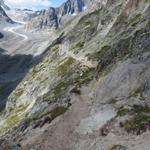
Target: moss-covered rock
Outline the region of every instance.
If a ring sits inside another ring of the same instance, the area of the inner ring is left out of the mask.
[[[119,116],[123,116],[128,114],[130,110],[126,108],[122,107],[120,107],[117,112],[118,117]]]
[[[57,107],[50,112],[50,114],[53,121],[56,117],[57,117],[65,113],[68,109],[67,107],[59,106],[61,107]]]
[[[141,134],[147,130],[150,129],[150,108],[147,106],[134,105],[131,111],[128,111],[132,113],[130,114],[133,114],[131,118],[126,122],[124,126],[126,131],[130,133],[130,132],[136,134]]]
[[[129,20],[129,25],[133,27],[137,25],[141,18],[142,14],[140,13],[138,14],[137,14]]]
[[[0,135],[2,135],[9,131],[10,130],[11,130],[21,122],[21,120],[24,120],[26,112],[26,110],[28,106],[29,105],[21,105],[23,106],[19,106],[17,109],[16,107],[14,111],[13,109],[10,114],[9,112],[9,115],[6,116],[3,121],[4,121],[2,125],[0,127]]]
[[[71,57],[70,57],[68,58],[67,58],[59,65],[57,69],[58,73],[58,75],[63,77],[64,76],[69,75],[73,70],[73,65],[76,61]]]
[[[130,133],[133,133],[138,135],[143,133],[144,132],[148,129],[150,129],[150,116],[149,116],[145,114],[136,114],[134,117],[127,121],[127,123],[125,125],[125,130]]]
[[[115,145],[113,146],[108,150],[126,150],[127,148],[125,146],[119,145]]]

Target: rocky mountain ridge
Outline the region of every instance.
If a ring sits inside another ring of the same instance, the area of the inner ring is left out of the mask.
[[[55,38],[38,58],[39,61],[32,65],[13,91],[7,96],[5,109],[1,114],[0,133],[1,135],[0,142],[2,150],[16,149],[23,150],[33,149],[38,150],[100,150],[149,150],[150,144],[150,99],[150,42],[150,0],[104,0],[106,1],[92,0],[95,9],[90,9],[86,12],[78,15],[67,25],[62,29],[58,30]],[[21,66],[16,69],[22,69]]]
[[[60,27],[64,26],[66,24],[79,13],[85,10],[87,5],[88,5],[91,0],[67,0],[67,1],[63,3],[60,7],[56,8],[51,7],[46,10],[41,11],[40,15],[33,19],[28,24],[26,28],[29,30],[40,29],[50,29],[54,30],[59,28]]]

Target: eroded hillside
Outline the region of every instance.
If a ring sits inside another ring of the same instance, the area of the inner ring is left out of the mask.
[[[117,1],[107,0],[105,1],[97,1],[93,8],[78,15],[66,26],[62,29],[57,31],[57,37],[41,56],[40,60],[36,66],[32,67],[15,89],[8,97],[5,111],[1,115],[0,130],[1,138],[0,142],[2,150],[16,149],[25,150],[31,149],[38,150],[125,150],[148,150],[150,145],[150,102],[149,98],[150,88],[150,12],[150,0],[119,0]]]

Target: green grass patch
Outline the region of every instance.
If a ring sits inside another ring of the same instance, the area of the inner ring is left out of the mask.
[[[56,107],[56,108],[52,110],[50,114],[51,114],[52,120],[53,120],[59,116],[65,113],[68,109],[67,107],[59,106],[60,107]]]
[[[65,59],[63,63],[59,65],[57,69],[58,71],[58,75],[60,76],[64,76],[68,74],[72,71],[72,65],[76,62],[75,59],[72,58],[72,57],[68,57],[70,58]]]
[[[137,15],[130,19],[129,23],[131,23],[129,25],[133,27],[137,25],[141,18],[142,14],[137,14]]]
[[[136,113],[140,113],[138,114],[142,113],[146,113],[147,114],[148,112],[150,116],[150,107],[146,106],[134,105],[133,107],[133,111]]]
[[[23,118],[23,115],[26,115],[24,113],[28,106],[29,105],[21,105],[23,106],[19,106],[18,108],[15,108],[15,110],[11,111],[9,116],[6,116],[6,118],[4,124],[1,126],[0,131],[0,135],[4,134],[15,127],[16,126],[18,125]]]
[[[148,129],[150,129],[150,107],[146,106],[134,105],[131,111],[132,114],[134,114],[125,124],[124,126],[126,131],[129,132],[136,134],[141,134],[147,130]]]
[[[96,60],[97,61],[103,57],[107,52],[107,51],[111,49],[111,47],[107,45],[106,45],[102,47],[101,50],[95,53],[91,54],[88,56],[87,56],[89,60]]]
[[[56,84],[51,90],[50,93],[45,94],[43,97],[44,101],[48,101],[50,102],[55,100],[59,97],[61,97],[61,95],[65,95],[63,94],[67,93],[67,88],[68,90],[70,86],[77,85],[81,85],[87,83],[88,83],[93,79],[94,73],[95,70],[93,69],[89,69],[89,68],[85,70],[81,73],[83,74],[81,76],[79,73],[74,76],[70,75],[67,79],[64,79]]]
[[[75,83],[78,83],[80,85],[87,83],[89,83],[93,78],[95,73],[95,69],[93,68],[88,68],[82,71],[82,75],[78,76],[75,80]]]
[[[32,76],[33,78],[38,74],[40,70],[36,69],[38,68],[33,68],[32,72]]]
[[[125,125],[125,129],[128,133],[129,132],[137,134],[140,134],[144,132],[149,128],[150,128],[150,116],[147,115],[142,113],[140,115],[139,113],[134,116],[134,117],[127,121],[127,123]]]
[[[68,87],[69,87],[69,85],[73,84],[73,80],[65,80],[61,82],[54,87],[53,90],[52,90],[55,96],[58,95]]]
[[[76,43],[76,44],[74,48],[79,49],[83,48],[85,43],[83,42],[80,42]]]
[[[126,150],[126,147],[121,145],[114,145],[108,150]]]
[[[48,79],[48,77],[43,78],[40,82],[40,84],[45,83]]]
[[[91,27],[92,23],[91,21],[85,21],[84,24],[84,29],[87,29]]]
[[[127,98],[136,97],[141,94],[141,88],[137,88],[136,90],[132,92],[132,94]]]
[[[17,89],[17,91],[13,94],[17,97],[19,97],[24,93],[24,89],[20,88],[21,89]]]
[[[128,114],[129,111],[130,110],[123,107],[120,107],[117,112],[118,117],[119,116],[123,116]]]

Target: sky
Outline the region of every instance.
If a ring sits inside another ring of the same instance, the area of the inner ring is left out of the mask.
[[[18,8],[22,9],[26,8],[30,9],[34,9],[38,10],[39,9],[43,9],[49,7],[49,6],[56,7],[60,6],[62,3],[66,1],[67,0],[4,0],[6,4],[10,7],[14,8]]]

